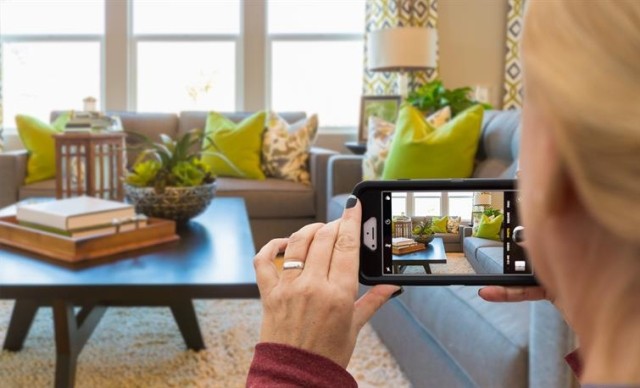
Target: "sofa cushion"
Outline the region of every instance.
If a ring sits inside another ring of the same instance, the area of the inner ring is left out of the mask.
[[[341,217],[343,213],[347,199],[351,194],[349,193],[337,195],[329,199],[327,213],[328,220],[333,220],[337,219]]]
[[[478,297],[478,287],[451,286],[449,287],[418,287],[408,288],[400,298],[401,303],[405,303],[420,325],[433,336],[446,353],[450,354],[465,371],[473,381],[482,382],[489,370],[497,376],[514,376],[516,380],[528,375],[528,348],[530,309],[530,303],[503,304],[487,302]]]
[[[263,180],[265,176],[260,164],[261,159],[262,136],[264,131],[266,115],[265,111],[260,111],[237,123],[230,120],[216,112],[210,112],[207,119],[203,147],[202,161],[211,168],[212,172],[217,176],[238,177]],[[219,156],[221,153],[226,159]],[[211,155],[215,152],[219,155]]]
[[[18,114],[15,119],[19,135],[26,149],[29,153],[27,167],[27,172],[25,180],[27,184],[45,180],[55,177],[56,173],[56,152],[54,135],[62,133],[71,116],[71,112],[65,112],[58,117],[50,124],[44,122],[34,117]]]
[[[318,128],[318,119],[315,113],[308,118],[297,122],[291,125],[274,112],[270,112],[267,118],[267,127],[263,135],[262,154],[262,168],[266,176],[304,183],[310,186],[309,161],[309,151],[316,137]]]
[[[437,129],[426,122],[420,111],[410,105],[406,105],[401,108],[398,117],[395,133],[383,171],[383,179],[422,178],[467,178],[472,176],[475,156],[477,152],[478,142],[480,136],[483,113],[483,108],[479,105],[472,106],[459,114],[449,122]]]
[[[503,247],[485,247],[477,250],[475,257],[476,260],[484,270],[482,273],[491,274],[501,274],[504,272],[503,261],[503,256],[504,252]]]
[[[54,198],[56,195],[56,183],[55,179],[50,179],[26,185],[21,186],[19,190],[19,199],[21,200],[29,198],[42,197],[49,197]]]
[[[216,180],[217,184],[217,195],[228,197],[243,197],[245,201],[250,218],[282,218],[315,217],[315,194],[312,187],[300,183],[270,178],[261,181],[236,178],[221,177]]]
[[[204,129],[206,124],[207,118],[209,112],[203,111],[184,111],[180,113],[179,120],[178,133],[181,134],[193,129]],[[233,122],[238,123],[243,120],[254,114],[256,112],[221,112],[220,114]],[[283,112],[277,114],[286,121],[291,124],[306,118],[306,112]]]
[[[474,170],[473,177],[482,178],[493,178],[501,176],[512,178],[515,174],[515,170],[514,163],[517,159],[519,147],[520,121],[520,111],[488,111],[484,113],[483,124],[483,129],[476,159],[478,162]]]

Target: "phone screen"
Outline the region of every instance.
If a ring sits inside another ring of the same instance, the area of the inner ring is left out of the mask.
[[[517,204],[520,198],[516,190],[451,191],[419,191],[379,190],[382,217],[379,226],[382,232],[382,251],[381,271],[382,277],[417,276],[524,275],[533,275],[533,269],[520,242],[521,230]]]

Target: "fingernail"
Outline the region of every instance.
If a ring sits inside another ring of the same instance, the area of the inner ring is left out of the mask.
[[[353,196],[355,195],[350,195],[345,205],[345,208],[348,209],[353,208],[357,203],[357,197]]]
[[[400,295],[404,292],[404,289],[405,288],[401,287],[391,295],[390,299],[394,298]]]

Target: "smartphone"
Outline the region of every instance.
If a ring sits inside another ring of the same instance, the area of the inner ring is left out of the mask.
[[[354,188],[353,194],[360,199],[362,206],[362,224],[359,279],[362,284],[435,285],[536,285],[534,270],[523,249],[524,233],[518,213],[519,194],[514,180],[500,179],[454,179],[440,180],[363,181]]]

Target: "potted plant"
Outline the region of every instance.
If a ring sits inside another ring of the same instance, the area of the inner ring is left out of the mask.
[[[407,102],[423,112],[425,115],[429,115],[449,105],[452,117],[454,117],[459,113],[472,106],[480,103],[486,109],[492,109],[491,105],[485,103],[481,103],[469,97],[472,91],[471,87],[464,87],[451,90],[444,87],[441,80],[435,80],[423,85],[408,95],[406,102]]]
[[[432,219],[425,217],[424,220],[415,225],[412,230],[412,238],[417,242],[425,244],[425,245],[433,241],[435,233],[432,228]]]
[[[236,170],[238,169],[220,152],[201,152],[201,146],[204,136],[202,130],[191,130],[175,140],[164,134],[160,135],[161,142],[155,142],[143,135],[130,132],[129,134],[139,145],[131,148],[143,148],[131,170],[125,177],[125,193],[128,200],[135,205],[136,212],[149,216],[170,219],[179,223],[183,223],[203,212],[214,198],[216,189],[215,177],[208,165],[204,164],[201,159],[202,154],[213,155],[222,159]],[[212,146],[219,151],[212,139],[209,139]]]

